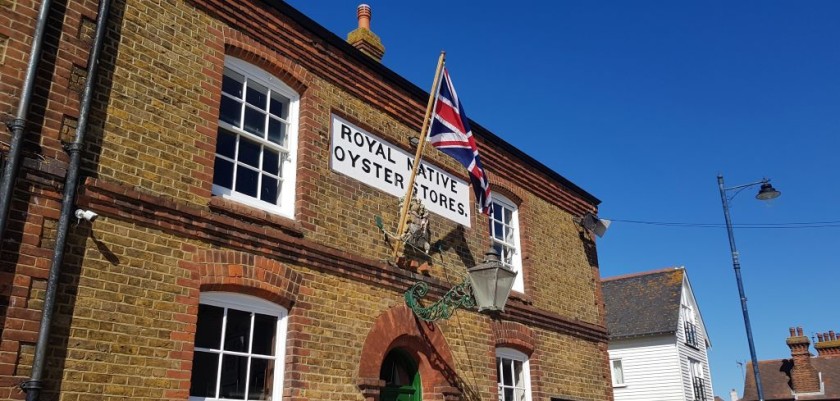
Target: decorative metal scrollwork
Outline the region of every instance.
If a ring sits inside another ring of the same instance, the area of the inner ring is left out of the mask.
[[[441,299],[427,307],[423,307],[420,303],[420,298],[424,297],[428,292],[429,288],[427,283],[422,281],[418,282],[413,285],[405,292],[404,296],[407,306],[414,312],[416,316],[425,321],[432,322],[443,319],[447,319],[459,308],[474,308],[476,303],[468,277],[463,282],[455,286],[444,294]]]

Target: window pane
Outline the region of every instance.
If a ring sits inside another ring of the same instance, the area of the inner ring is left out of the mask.
[[[240,162],[259,169],[259,162],[260,158],[261,146],[254,142],[247,140],[242,137],[240,137],[238,160]]]
[[[265,149],[263,153],[263,163],[262,170],[267,173],[275,175],[279,175],[279,166],[280,156],[278,152],[273,151],[269,149]]]
[[[260,314],[255,314],[254,321],[254,327],[252,351],[253,354],[274,355],[274,351],[273,346],[275,338],[277,317]]]
[[[506,225],[510,225],[512,220],[512,216],[513,214],[511,210],[505,208],[503,214],[503,220],[502,220]]]
[[[514,252],[512,248],[505,246],[503,248],[502,259],[503,263],[504,263],[508,265],[512,265]]]
[[[232,188],[233,178],[233,171],[234,167],[232,162],[216,157],[214,164],[214,171],[213,184],[227,188]]]
[[[240,125],[241,111],[241,103],[237,102],[237,101],[225,96],[222,96],[220,104],[219,117],[220,120],[232,125],[239,127]]]
[[[272,92],[272,97],[270,103],[270,113],[281,118],[286,119],[287,117],[287,107],[289,100],[276,92]]]
[[[266,110],[267,102],[267,88],[254,82],[255,81],[248,81],[247,97],[246,101],[250,104],[257,107],[262,110]]]
[[[219,349],[221,342],[221,333],[224,309],[222,308],[203,304],[199,304],[195,343],[195,347],[215,349]]]
[[[194,354],[191,378],[190,396],[203,397],[215,397],[215,392],[217,380],[218,362],[219,355],[200,351],[196,351]]]
[[[512,370],[511,361],[507,359],[503,359],[503,384],[508,385],[513,385],[513,374]]]
[[[273,361],[265,359],[253,358],[252,357],[249,382],[248,399],[251,400],[267,400],[271,389],[273,369]]]
[[[493,234],[495,238],[502,240],[504,239],[504,230],[503,225],[499,222],[494,222],[493,229]]]
[[[238,399],[245,399],[245,392],[247,369],[247,364],[248,358],[243,356],[223,355],[222,370],[220,380],[219,397],[223,398]]]
[[[217,135],[216,153],[227,157],[232,159],[235,158],[236,142],[236,136],[228,131],[227,130],[219,129]]]
[[[502,221],[503,208],[500,204],[496,203],[493,203],[493,219],[495,220]]]
[[[246,131],[256,135],[261,138],[264,138],[265,128],[265,120],[266,116],[262,112],[246,106],[245,111],[245,120],[243,129]]]
[[[248,352],[248,347],[250,332],[251,314],[247,312],[232,309],[228,309],[226,330],[224,344],[224,349],[229,351]]]
[[[511,227],[506,227],[505,232],[505,241],[510,244],[514,243],[515,234],[515,230]]]
[[[522,389],[518,389],[515,391],[516,395],[516,400],[519,401],[525,401],[525,391]]]
[[[277,204],[278,194],[278,180],[270,176],[263,174],[262,178],[263,178],[261,189],[260,200],[273,204]]]
[[[225,67],[222,87],[222,91],[235,97],[241,100],[242,96],[242,82],[244,82],[244,76],[229,69]]]
[[[238,167],[236,175],[236,191],[255,198],[257,197],[257,181],[259,176],[259,172],[242,167]]]
[[[282,146],[286,146],[285,135],[286,128],[286,124],[276,119],[270,118],[269,121],[268,140],[272,142]]]
[[[622,363],[620,360],[617,360],[613,361],[613,370],[614,380],[615,384],[623,384],[624,382],[623,374]]]
[[[522,363],[519,361],[513,361],[514,375],[514,386],[519,387],[524,387],[524,377],[522,367]]]
[[[514,401],[513,390],[512,388],[505,388],[504,391],[504,401]]]

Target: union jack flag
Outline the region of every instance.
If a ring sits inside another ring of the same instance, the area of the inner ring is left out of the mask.
[[[459,100],[446,68],[444,67],[436,96],[433,116],[429,133],[429,140],[436,148],[457,160],[467,168],[476,197],[476,202],[483,214],[489,215],[492,208],[489,183],[487,176],[482,166],[477,147],[466,116],[463,106]]]

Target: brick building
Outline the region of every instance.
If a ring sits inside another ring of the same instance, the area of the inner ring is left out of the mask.
[[[761,383],[765,400],[807,400],[836,401],[840,400],[840,339],[833,330],[825,333],[816,333],[814,340],[814,348],[817,352],[816,356],[810,353],[811,341],[803,332],[802,327],[790,327],[789,336],[785,341],[791,351],[791,357],[784,359],[762,360],[758,361]],[[752,362],[747,362],[743,401],[758,400]]]
[[[350,44],[284,3],[274,0],[117,0],[101,4],[92,0],[0,0],[0,115],[11,123],[2,135],[5,176],[12,176],[8,218],[4,220],[0,277],[0,399],[23,399],[19,383],[28,382],[30,396],[43,386],[42,399],[79,400],[241,399],[442,400],[516,399],[521,400],[612,400],[595,239],[577,223],[582,215],[596,212],[599,200],[477,124],[472,125],[494,192],[495,214],[490,218],[475,212],[463,167],[432,148],[424,156],[433,247],[425,269],[389,263],[392,248],[376,225],[376,215],[393,231],[399,216],[398,197],[388,187],[400,187],[404,156],[414,151],[409,139],[419,134],[428,94],[377,62],[385,50],[367,26],[367,9],[359,8],[361,27],[349,35]],[[504,250],[505,262],[520,273],[505,312],[494,316],[463,309],[446,321],[424,324],[405,306],[403,294],[416,280],[428,282],[433,300],[458,283],[491,245]],[[77,209],[98,214],[94,221],[71,217]]]

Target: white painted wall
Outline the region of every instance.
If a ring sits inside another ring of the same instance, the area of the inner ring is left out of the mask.
[[[681,359],[679,355],[675,337],[671,335],[611,341],[608,350],[611,359],[621,359],[624,371],[625,386],[617,386],[613,388],[615,401],[686,401],[686,395],[681,372]]]
[[[702,363],[704,368],[703,376],[706,386],[706,401],[713,401],[714,395],[710,372],[706,345],[711,343],[707,339],[707,335],[698,306],[687,280],[684,280],[682,295],[682,302],[688,304],[694,312],[697,337],[697,348],[687,345],[684,327],[684,323],[687,317],[683,315],[683,308],[680,308],[680,312],[679,324],[677,332],[677,348],[680,354],[681,370],[683,379],[685,384],[684,388],[686,400],[695,400],[693,386],[690,373],[689,358]]]

